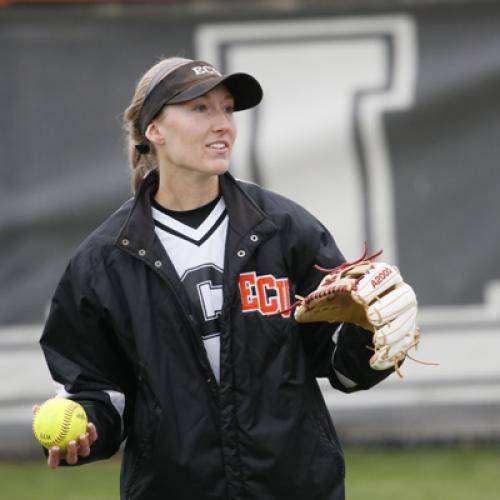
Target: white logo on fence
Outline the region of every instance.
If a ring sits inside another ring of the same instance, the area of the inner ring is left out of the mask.
[[[383,116],[387,111],[408,109],[413,103],[417,54],[414,22],[410,16],[397,15],[294,21],[217,24],[201,26],[196,35],[197,56],[211,62],[227,71],[246,71],[257,77],[264,89],[264,101],[258,108],[238,116],[239,137],[235,146],[232,168],[238,176],[261,183],[298,201],[321,219],[333,233],[346,256],[352,259],[359,254],[366,238],[373,249],[384,248],[384,259],[397,264],[394,212],[393,178],[383,124]]]

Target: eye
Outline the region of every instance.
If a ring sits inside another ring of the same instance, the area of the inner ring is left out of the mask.
[[[224,107],[226,113],[231,114],[234,112],[234,106],[233,104],[229,104],[225,106],[225,109]]]
[[[208,108],[206,104],[200,103],[198,104],[196,104],[193,108],[193,110],[199,112],[203,112],[207,111]]]

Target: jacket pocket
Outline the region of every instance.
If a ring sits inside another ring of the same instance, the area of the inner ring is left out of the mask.
[[[344,458],[341,446],[332,423],[330,415],[328,411],[319,387],[316,386],[316,389],[310,397],[310,402],[309,417],[313,422],[318,433],[321,441],[324,445],[333,455],[339,471],[343,478],[345,475],[345,465]]]
[[[132,434],[128,437],[124,453],[122,471],[122,488],[125,498],[130,499],[136,498],[148,483],[151,478],[151,471],[145,470],[146,466],[150,466],[151,456],[154,448],[160,424],[161,408],[147,396],[144,401],[139,398],[136,402],[137,405],[133,421],[135,423]]]
[[[310,414],[310,418],[314,421],[315,427],[319,433],[321,439],[322,439],[323,443],[330,447],[334,452],[339,453],[340,452],[339,448],[337,444],[330,434],[327,424],[324,420],[321,415],[319,415],[317,411],[313,410]]]
[[[125,466],[122,471],[124,484],[123,490],[127,499],[138,498],[138,493],[142,490],[149,480],[152,472],[145,470],[146,465],[150,465],[151,454],[154,441],[157,433],[158,420],[145,435],[139,439],[137,445],[130,449],[125,448],[125,454],[130,454],[130,467]],[[126,464],[126,460],[124,456],[124,464]]]
[[[337,467],[339,474],[342,478],[345,477],[345,463],[342,451],[339,444],[337,442],[332,436],[324,419],[314,411],[310,415],[311,421],[312,419],[318,432],[320,440],[328,451],[332,455]]]

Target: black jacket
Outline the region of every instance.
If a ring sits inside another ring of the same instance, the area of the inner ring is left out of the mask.
[[[238,278],[245,273],[289,279],[290,296],[305,295],[316,287],[323,275],[312,267],[316,264],[331,268],[344,260],[327,230],[301,207],[287,199],[252,184],[236,181],[227,173],[219,179],[229,218],[223,286],[224,303],[221,315],[221,385],[214,379],[186,293],[154,230],[150,204],[159,180],[155,172],[147,176],[137,193],[81,244],[59,283],[40,343],[54,380],[83,405],[100,433],[89,459],[80,459],[80,463],[112,456],[126,437],[122,466],[121,491],[122,499],[223,500],[339,500],[344,498],[344,462],[341,448],[315,377],[328,377],[333,387],[348,393],[332,368],[332,356],[336,370],[357,383],[356,390],[370,388],[391,372],[374,372],[368,366],[370,335],[358,327],[343,325],[336,347],[331,338],[336,325],[325,323],[298,325],[290,315],[267,315],[258,310],[243,312]],[[126,405],[122,420],[106,391],[125,394]]]

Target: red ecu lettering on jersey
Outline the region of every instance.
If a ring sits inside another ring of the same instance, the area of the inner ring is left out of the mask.
[[[289,283],[288,278],[276,278],[271,275],[257,276],[255,272],[249,272],[240,274],[239,281],[239,285],[243,312],[257,311],[264,315],[269,315],[278,314],[282,311],[287,311],[280,314],[285,318],[290,316],[290,300]]]

